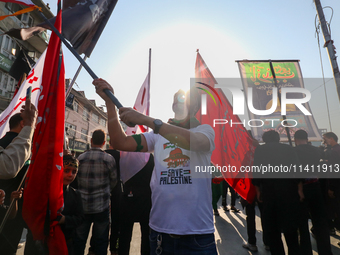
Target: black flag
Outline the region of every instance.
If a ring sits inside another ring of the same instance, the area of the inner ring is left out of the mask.
[[[24,53],[22,49],[11,67],[9,74],[10,75],[17,80],[21,80],[20,79],[23,73],[26,73],[26,75],[30,72],[31,68],[35,65],[35,61],[30,58],[25,51]]]
[[[62,27],[62,35],[69,41],[70,41],[74,49],[80,54],[84,53],[88,57],[90,56],[112,12],[115,7],[118,0],[64,0],[63,6],[62,17],[63,22]],[[21,40],[26,40],[50,27],[44,22],[34,27],[23,29],[12,29],[5,33]],[[49,20],[53,25],[56,18],[53,18]]]

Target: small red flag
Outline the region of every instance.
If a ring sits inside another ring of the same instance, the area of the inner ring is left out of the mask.
[[[67,248],[64,236],[58,223],[57,218],[63,210],[63,154],[65,99],[65,73],[63,59],[61,52],[61,41],[55,33],[52,33],[47,50],[42,80],[42,90],[39,98],[38,111],[38,119],[33,142],[32,161],[27,174],[26,184],[23,208],[23,217],[32,233],[35,240],[44,240],[48,245],[50,255],[68,254]],[[61,11],[59,11],[56,19],[55,26],[61,32]]]
[[[232,119],[233,123],[242,123],[237,115],[233,115],[232,107],[221,89],[214,89],[214,87],[217,82],[199,53],[197,52],[195,71],[196,82],[202,82],[209,86],[197,84],[197,86],[212,90],[212,94],[216,100],[217,104],[210,96],[207,96],[207,111],[205,115],[202,115],[200,110],[196,116],[201,124],[207,124],[211,125],[215,132],[215,149],[213,152],[211,159],[212,163],[216,166],[224,167],[233,166],[238,170],[243,166],[252,165],[255,148],[252,143],[252,139],[242,124],[232,126],[228,125],[217,125],[213,127],[213,119],[225,119],[230,121]],[[236,172],[234,173],[230,171],[221,171],[224,178],[235,190],[239,195],[251,203],[256,195],[256,192],[247,173],[243,173],[240,175]]]

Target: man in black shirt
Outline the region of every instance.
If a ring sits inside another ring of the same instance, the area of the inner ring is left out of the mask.
[[[322,195],[320,184],[316,176],[311,176],[311,177],[303,180],[303,185],[304,201],[302,205],[302,212],[299,226],[301,255],[308,254],[312,254],[312,250],[308,226],[308,217],[310,214],[313,224],[313,233],[316,239],[317,246],[319,255],[331,255],[330,237],[327,225],[327,216],[325,208],[325,202]],[[317,167],[320,163],[321,156],[321,152],[318,148],[308,144],[308,135],[306,131],[302,130],[297,130],[294,135],[295,149],[303,169],[305,169],[305,167],[317,169]]]
[[[272,179],[265,178],[261,179],[253,179],[252,181],[256,188],[259,202],[263,202],[263,214],[262,218],[264,228],[266,228],[269,239],[269,245],[271,253],[277,255],[284,255],[285,253],[280,233],[284,233],[285,238],[290,255],[300,255],[299,248],[297,231],[298,225],[299,197],[298,186],[299,181],[295,179],[280,178],[278,175],[278,178]],[[259,167],[263,165],[267,166],[269,165],[273,167],[282,165],[283,166],[298,165],[299,161],[293,148],[288,145],[280,143],[280,136],[276,131],[271,130],[264,133],[262,138],[265,144],[257,147],[254,156],[254,165]]]

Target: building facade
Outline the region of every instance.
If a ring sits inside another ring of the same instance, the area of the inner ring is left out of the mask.
[[[26,55],[36,62],[46,48],[48,44],[49,37],[46,31],[45,31],[25,41],[18,40],[6,35],[1,35],[0,38],[0,112],[7,108],[13,96],[15,90],[15,86],[18,84],[18,80],[11,76],[9,72],[14,62],[19,55],[21,51],[24,51]],[[8,17],[0,21],[0,34],[4,33],[13,28],[25,28],[32,27],[44,21],[36,11],[27,13],[13,17]],[[17,4],[8,2],[0,2],[0,16],[11,14],[22,9],[27,8],[27,6]],[[33,3],[42,8],[43,13],[47,18],[51,18],[54,16],[47,6],[40,0],[32,0]]]
[[[77,91],[72,88],[70,94],[67,99],[65,111],[65,124],[66,136],[68,137],[70,150],[74,150],[78,154],[90,148],[92,134],[94,130],[100,129],[104,130],[105,133],[107,133],[107,114],[104,112],[102,107],[97,107],[95,101],[96,100],[90,100],[85,97],[84,91]],[[107,141],[105,149],[109,147],[109,138],[107,134]]]

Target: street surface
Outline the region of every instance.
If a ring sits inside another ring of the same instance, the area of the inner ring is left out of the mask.
[[[217,248],[219,255],[247,255],[251,254],[264,255],[270,255],[270,252],[265,250],[262,241],[262,230],[260,222],[258,207],[256,208],[257,212],[256,223],[257,232],[256,236],[257,240],[258,252],[251,252],[242,247],[242,243],[247,241],[246,220],[246,216],[244,210],[241,210],[238,214],[230,211],[225,213],[220,204],[219,210],[220,216],[214,216],[215,228],[215,236]],[[141,239],[139,224],[135,223],[133,231],[133,234],[130,251],[130,255],[136,255],[140,254],[140,237]],[[340,248],[337,244],[340,240],[340,232],[336,232],[336,236],[331,236],[332,251],[334,255],[340,255]],[[317,255],[316,243],[314,238],[312,236],[311,238],[313,250],[313,255]],[[23,248],[19,249],[17,253],[19,255],[23,255],[24,246]],[[242,209],[241,204],[237,201],[236,206],[238,209]],[[86,250],[86,255],[89,247],[89,238],[88,240]],[[228,201],[230,201],[230,197],[228,197]]]

